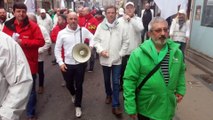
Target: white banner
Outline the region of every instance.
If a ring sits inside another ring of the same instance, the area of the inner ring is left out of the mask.
[[[161,12],[161,17],[163,17],[165,19],[172,15],[176,14],[178,11],[178,6],[181,5],[181,9],[185,9],[186,11],[187,6],[186,8],[187,2],[189,0],[154,0],[156,4],[159,8]]]
[[[30,13],[35,13],[35,0],[25,0],[24,3],[27,7],[27,12]]]
[[[61,0],[60,7],[60,9],[65,9],[65,5],[64,0]]]

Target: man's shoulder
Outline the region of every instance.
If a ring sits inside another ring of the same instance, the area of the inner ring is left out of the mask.
[[[1,47],[0,48],[6,49],[10,49],[6,46],[8,45],[10,46],[13,45],[17,45],[17,41],[16,43],[15,40],[13,40],[10,36],[5,33],[0,31],[0,37],[1,35],[0,41],[1,41],[0,45]]]
[[[64,34],[68,32],[66,26],[65,28],[59,31],[58,34]]]
[[[124,19],[125,18],[121,17],[116,20],[119,22],[124,21]]]
[[[30,20],[29,19],[29,24],[27,24],[33,27],[38,28],[39,28],[39,25],[36,23]]]

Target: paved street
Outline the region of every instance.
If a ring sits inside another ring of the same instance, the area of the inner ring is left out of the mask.
[[[38,99],[37,110],[38,120],[119,120],[119,119],[114,116],[111,112],[111,105],[107,105],[104,103],[105,97],[103,82],[102,71],[98,61],[95,67],[94,72],[90,73],[86,72],[85,80],[84,85],[84,90],[82,107],[83,113],[82,117],[79,119],[75,117],[74,105],[71,101],[70,95],[65,87],[61,87],[62,77],[61,73],[57,65],[54,66],[50,63],[53,59],[53,55],[49,56],[47,54],[45,64],[45,90],[44,94],[38,94]],[[182,103],[178,104],[177,113],[174,120],[213,120],[212,108],[213,106],[213,93],[212,95],[213,86],[211,83],[212,79],[210,75],[210,80],[206,82],[200,78],[207,76],[209,78],[208,74],[207,74],[188,62],[186,60],[187,66],[186,76],[187,80],[187,93]],[[120,120],[129,120],[128,116],[124,113],[122,118]],[[25,112],[20,120],[26,120]],[[123,106],[122,98],[122,94],[120,95],[121,101],[121,105]]]

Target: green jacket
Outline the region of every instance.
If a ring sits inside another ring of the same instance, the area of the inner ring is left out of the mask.
[[[123,86],[124,92],[124,103],[125,111],[129,114],[134,114],[138,113],[142,115],[146,116],[154,120],[170,120],[174,117],[175,113],[176,104],[176,98],[175,94],[177,93],[183,95],[184,95],[186,90],[185,81],[185,65],[183,61],[183,56],[178,44],[175,43],[170,39],[167,40],[167,44],[158,54],[155,48],[154,44],[150,38],[142,44],[132,52],[127,64],[124,76],[123,78],[124,82]],[[137,88],[145,76],[161,61],[168,50],[170,51],[169,68],[169,73],[170,77],[168,85],[166,85],[161,69],[159,68],[154,75],[152,75],[149,79],[144,85],[138,94],[136,99],[135,92],[136,88]]]

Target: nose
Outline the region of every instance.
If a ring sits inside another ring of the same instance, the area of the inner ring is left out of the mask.
[[[165,35],[167,31],[161,30],[161,35]]]

